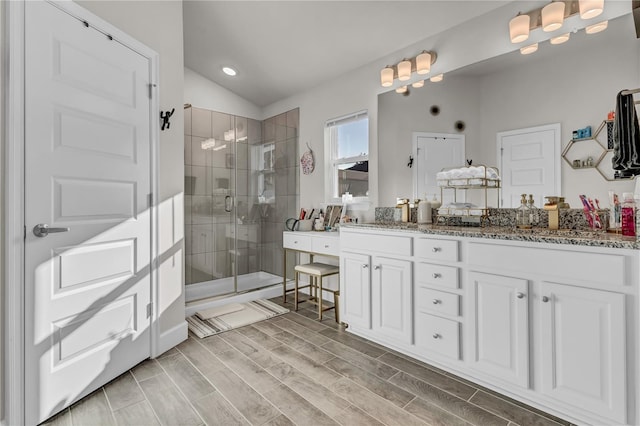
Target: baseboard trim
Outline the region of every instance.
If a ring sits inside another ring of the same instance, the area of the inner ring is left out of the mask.
[[[188,325],[186,321],[184,321],[169,330],[163,333],[161,333],[157,347],[159,352],[153,356],[155,357],[160,355],[184,341],[188,338]]]

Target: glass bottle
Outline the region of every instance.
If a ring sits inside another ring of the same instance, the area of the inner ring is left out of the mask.
[[[529,212],[530,222],[529,222],[531,226],[537,225],[539,221],[539,213],[537,208],[534,204],[534,201],[533,194],[529,194],[529,198],[528,202]]]
[[[621,212],[621,219],[622,235],[627,236],[636,236],[635,217],[635,210],[636,206],[634,198],[632,193],[624,193],[623,196],[624,201],[623,202]]]
[[[527,204],[526,194],[521,194],[521,203],[520,207],[516,210],[516,224],[518,228],[523,229],[527,229],[531,228],[530,215],[530,210]]]

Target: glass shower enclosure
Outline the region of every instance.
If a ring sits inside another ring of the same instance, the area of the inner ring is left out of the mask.
[[[282,283],[282,234],[284,219],[295,215],[298,198],[298,176],[297,147],[298,109],[294,110],[266,120],[260,121],[195,107],[185,107],[185,267],[186,301],[190,302],[264,288]]]

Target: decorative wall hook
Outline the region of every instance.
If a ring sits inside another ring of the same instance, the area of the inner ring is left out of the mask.
[[[162,120],[161,126],[161,130],[163,131],[170,128],[170,124],[169,120],[172,115],[173,115],[175,111],[175,107],[170,111],[168,111],[164,112],[160,111],[160,117]]]
[[[466,162],[468,166],[471,166],[473,161],[472,159],[466,159]]]
[[[412,156],[410,154],[409,158],[409,162],[407,163],[407,167],[412,168],[413,162],[414,160]]]

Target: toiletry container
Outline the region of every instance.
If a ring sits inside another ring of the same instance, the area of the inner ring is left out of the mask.
[[[431,204],[429,200],[425,197],[426,198],[419,202],[417,209],[417,223],[422,224],[432,223]]]
[[[621,212],[621,219],[622,235],[627,236],[636,236],[635,210],[636,208],[635,199],[634,201],[633,193],[623,193],[623,202]]]
[[[440,200],[439,201],[434,193],[432,200],[430,202],[430,206],[432,214],[432,222],[436,223],[437,219],[438,209],[440,208],[442,204]],[[435,210],[435,215],[434,213]]]
[[[534,201],[533,194],[529,194],[528,206],[529,208],[530,225],[534,226],[538,224],[539,222],[539,213],[538,208],[534,205]]]
[[[531,228],[531,220],[530,213],[531,209],[528,207],[527,202],[526,194],[521,194],[521,203],[520,207],[516,210],[516,223],[517,227],[523,229],[527,229]]]

